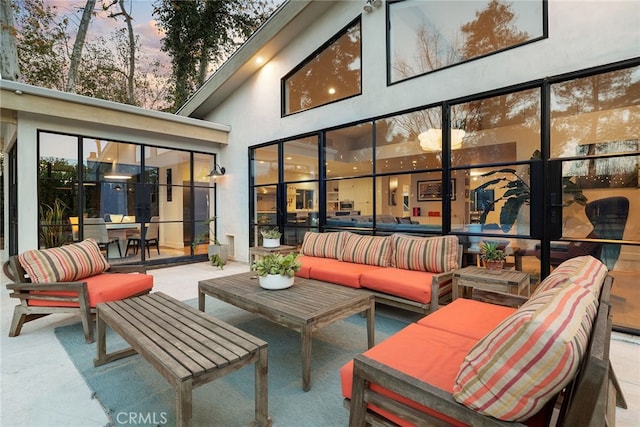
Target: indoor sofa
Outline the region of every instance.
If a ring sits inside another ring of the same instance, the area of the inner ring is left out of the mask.
[[[614,402],[626,407],[608,360],[611,326],[609,297],[612,281],[604,264],[589,255],[566,261],[541,283],[531,297],[518,308],[501,306],[471,299],[458,299],[403,329],[346,364],[340,371],[343,397],[350,410],[350,426],[362,426],[375,420],[388,420],[399,425],[549,425],[557,402],[563,401],[562,410],[554,415],[559,425],[606,426],[605,417],[615,414]]]
[[[148,293],[153,289],[153,276],[146,274],[146,268],[140,265],[118,266],[111,266],[102,255],[98,243],[93,239],[87,239],[81,242],[54,248],[38,250],[29,250],[11,258],[4,264],[4,271],[8,278],[14,282],[6,286],[11,292],[9,296],[20,301],[15,307],[9,333],[10,337],[18,336],[24,323],[50,314],[61,313],[80,313],[86,343],[94,342],[92,316],[98,303],[119,300]]]
[[[299,260],[302,266],[297,276],[304,277],[355,288],[361,288],[374,293],[376,302],[424,313],[435,311],[441,302],[451,298],[452,272],[460,266],[462,250],[456,236],[418,237],[396,233],[388,236],[359,235],[351,232],[332,232],[324,233],[306,232],[301,246]]]

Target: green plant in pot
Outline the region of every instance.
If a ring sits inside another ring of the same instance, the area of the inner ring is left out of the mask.
[[[41,223],[40,242],[44,248],[49,248],[58,247],[70,243],[72,240],[70,229],[70,224],[65,216],[68,207],[61,199],[56,198],[53,205],[43,204],[40,207],[40,219]]]
[[[229,246],[228,244],[223,244],[219,242],[211,225],[216,219],[214,216],[206,219],[203,223],[206,227],[198,234],[197,234],[192,243],[192,247],[195,251],[198,245],[202,244],[208,241],[209,244],[207,249],[208,257],[212,265],[214,265],[221,269],[226,263],[228,258]]]
[[[270,228],[264,229],[260,231],[263,237],[263,247],[268,248],[278,247],[280,244],[280,239],[282,234],[277,227]]]
[[[480,244],[480,256],[484,263],[487,268],[491,271],[495,271],[499,272],[503,267],[506,256],[504,252],[500,247],[500,243],[496,241],[485,241]]]
[[[284,289],[289,287],[293,284],[295,273],[299,271],[301,267],[301,263],[299,262],[295,253],[289,253],[288,255],[278,254],[270,254],[259,258],[254,261],[251,266],[251,270],[256,272],[259,278],[260,286],[266,289]]]

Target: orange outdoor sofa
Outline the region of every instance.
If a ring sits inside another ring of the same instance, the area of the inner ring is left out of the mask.
[[[471,299],[458,299],[403,329],[346,364],[340,371],[343,398],[350,411],[350,426],[378,425],[452,425],[603,426],[607,417],[615,417],[615,403],[627,407],[608,360],[611,325],[609,297],[612,281],[604,264],[589,255],[566,261],[541,283],[529,299],[522,297],[523,304],[518,308],[502,306]],[[549,424],[557,402],[563,402],[555,424]]]
[[[462,251],[457,236],[420,237],[396,233],[388,236],[361,235],[349,232],[330,232],[324,233],[306,232],[300,250],[301,269],[295,274],[298,276],[364,290],[373,293],[377,303],[384,304],[423,313],[435,311],[441,303],[451,300],[453,271],[460,266]]]

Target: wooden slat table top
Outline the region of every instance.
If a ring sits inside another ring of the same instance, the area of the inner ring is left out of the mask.
[[[197,377],[205,373],[222,368],[239,360],[247,358],[261,348],[267,347],[267,343],[243,331],[159,292],[142,296],[98,305],[99,316],[147,360],[151,359],[154,364],[165,377],[169,374],[180,380]]]
[[[364,307],[374,295],[362,289],[354,289],[347,287],[304,278],[296,277],[293,286],[287,289],[279,290],[267,290],[260,287],[257,276],[253,271],[224,277],[199,281],[199,290],[205,293],[244,309],[264,315],[271,318],[275,317],[286,318],[300,324],[306,324],[313,323],[330,315],[334,312],[340,312],[355,306]]]
[[[480,282],[486,281],[495,282],[499,282],[512,285],[518,285],[529,278],[530,274],[515,270],[502,270],[499,274],[491,273],[488,269],[475,266],[468,266],[461,269],[453,270],[453,278],[458,277],[465,280],[470,280]]]

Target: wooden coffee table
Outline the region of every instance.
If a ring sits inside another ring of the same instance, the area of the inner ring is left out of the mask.
[[[176,392],[176,425],[182,427],[190,426],[192,419],[192,389],[250,364],[255,364],[255,418],[253,425],[268,427],[272,421],[268,414],[267,356],[268,343],[210,316],[164,294],[158,292],[123,300],[97,304],[97,355],[93,365],[99,366],[117,359],[138,353],[172,385]],[[106,328],[107,324],[132,347],[106,354]]]
[[[304,278],[296,277],[293,287],[282,290],[265,290],[260,287],[255,273],[251,272],[199,281],[199,310],[205,311],[205,296],[208,295],[253,313],[258,314],[276,323],[301,333],[302,353],[302,382],[304,391],[309,391],[311,386],[311,358],[312,332],[336,321],[361,312],[366,312],[367,326],[368,348],[375,346],[374,328],[375,308],[373,295],[361,289],[355,289]]]

